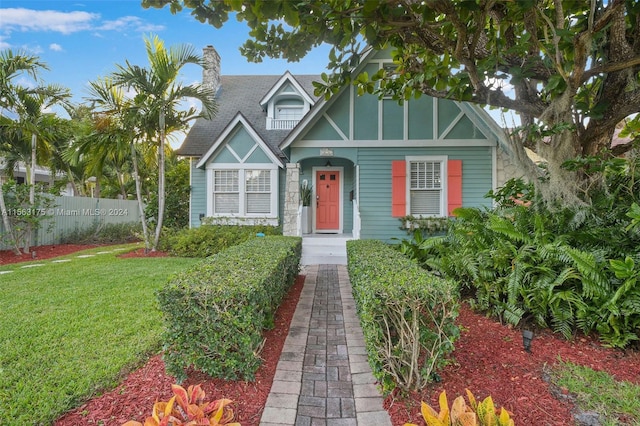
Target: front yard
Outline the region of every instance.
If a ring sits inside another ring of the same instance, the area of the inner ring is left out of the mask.
[[[120,254],[133,249],[135,245],[102,247],[73,254],[63,258],[14,264],[0,267],[0,397],[0,424],[50,424],[63,413],[101,390],[116,385],[125,373],[140,365],[160,349],[161,322],[154,292],[164,284],[169,276],[194,264],[199,260],[172,257],[160,258],[117,258]]]

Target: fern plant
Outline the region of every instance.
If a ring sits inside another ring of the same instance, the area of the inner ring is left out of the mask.
[[[550,328],[570,339],[578,329],[586,333],[597,331],[605,344],[617,347],[626,347],[640,337],[640,277],[640,255],[637,250],[640,244],[640,161],[634,158],[627,163],[615,162],[601,166],[599,170],[605,178],[603,185],[594,186],[593,205],[574,209],[555,207],[553,211],[537,202],[534,193],[526,192],[532,202],[528,207],[509,202],[514,192],[520,193],[523,188],[518,183],[494,195],[499,206],[492,210],[476,208],[461,208],[456,210],[457,218],[450,223],[447,235],[431,238],[416,234],[412,240],[404,240],[399,246],[400,250],[437,275],[457,281],[462,291],[472,296],[473,306],[511,324],[518,325],[525,319]]]

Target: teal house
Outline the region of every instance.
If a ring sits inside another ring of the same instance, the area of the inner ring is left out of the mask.
[[[345,234],[352,238],[369,238],[386,240],[407,235],[401,228],[405,217],[447,217],[456,207],[490,205],[492,201],[483,196],[517,172],[508,160],[503,131],[484,110],[476,105],[422,96],[402,103],[368,94],[358,97],[355,87],[347,86],[327,100],[314,96],[312,82],[320,79],[319,75],[280,75],[220,76],[220,58],[212,46],[204,48],[205,68],[202,82],[217,91],[218,112],[214,118],[195,122],[178,153],[190,158],[191,178],[190,226],[196,227],[204,223],[250,224],[257,223],[280,225],[285,235],[320,234]],[[388,52],[372,51],[353,72],[372,74],[391,63]],[[311,189],[310,206],[301,205],[300,187]]]

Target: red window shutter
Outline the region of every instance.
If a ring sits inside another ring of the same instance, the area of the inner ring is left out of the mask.
[[[462,206],[462,160],[448,160],[447,167],[448,173],[447,177],[448,205],[448,215],[451,216],[454,209]]]
[[[401,217],[406,216],[406,162],[403,160],[398,160],[396,161],[392,161],[392,217]]]

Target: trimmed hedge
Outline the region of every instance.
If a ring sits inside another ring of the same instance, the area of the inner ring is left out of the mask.
[[[437,277],[428,272],[393,248],[377,240],[353,240],[347,242],[348,269],[367,349],[369,363],[385,394],[398,387],[404,390],[419,390],[436,377],[435,372],[447,363],[446,355],[454,350],[453,342],[459,337],[459,330],[454,321],[458,314],[458,302],[457,287],[454,282]]]
[[[186,378],[186,369],[192,367],[211,376],[231,380],[253,380],[261,361],[259,355],[263,342],[262,329],[273,327],[275,312],[287,291],[293,283],[299,270],[302,242],[300,237],[269,236],[271,237],[255,238],[230,248],[208,258],[186,271],[173,277],[157,294],[165,325],[164,340],[164,359],[167,371],[181,381]]]

